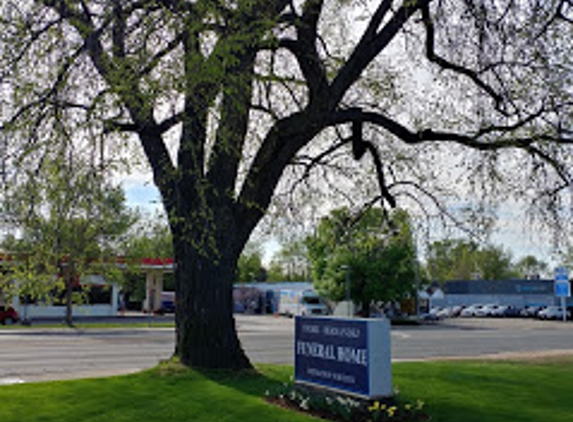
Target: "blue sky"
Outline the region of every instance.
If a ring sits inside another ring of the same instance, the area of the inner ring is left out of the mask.
[[[123,185],[126,196],[126,201],[130,206],[139,208],[152,214],[156,209],[161,208],[160,197],[158,190],[152,183],[139,183],[135,181],[124,182]]]

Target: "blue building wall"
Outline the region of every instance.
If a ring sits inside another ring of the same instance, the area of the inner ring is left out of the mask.
[[[554,280],[527,280],[518,279],[514,280],[456,280],[445,282],[440,286],[444,293],[443,299],[432,299],[432,306],[446,306],[480,304],[488,304],[509,305],[520,308],[529,305],[550,305],[559,304],[559,300],[554,295]],[[568,305],[573,307],[573,301],[569,297]]]

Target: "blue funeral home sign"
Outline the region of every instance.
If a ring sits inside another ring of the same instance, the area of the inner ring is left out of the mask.
[[[390,325],[386,319],[350,319],[300,316],[295,319],[295,382],[310,384],[344,392],[366,398],[384,397],[392,395],[391,375]]]

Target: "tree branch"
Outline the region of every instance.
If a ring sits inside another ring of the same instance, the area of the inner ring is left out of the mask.
[[[328,83],[326,75],[326,71],[319,56],[317,48],[317,32],[318,22],[322,11],[324,0],[307,0],[304,5],[302,15],[298,21],[296,26],[298,39],[297,44],[299,46],[292,50],[298,61],[309,87],[309,102],[312,103],[318,98],[325,94],[328,87]]]
[[[434,63],[441,67],[463,75],[469,78],[480,88],[485,92],[494,100],[497,110],[502,111],[503,97],[481,79],[476,72],[464,67],[451,62],[438,55],[435,50],[435,30],[429,9],[429,4],[425,4],[421,7],[422,15],[422,21],[426,30],[426,55],[430,62]]]
[[[344,109],[331,114],[328,119],[328,126],[352,122],[361,119],[365,122],[371,123],[382,127],[395,136],[408,144],[418,144],[431,141],[445,141],[454,142],[477,150],[488,151],[498,150],[504,148],[520,148],[525,149],[535,143],[542,141],[551,141],[563,144],[573,144],[573,138],[559,138],[545,134],[533,135],[529,137],[517,137],[492,140],[480,140],[484,136],[495,132],[506,133],[521,127],[530,121],[529,117],[513,125],[505,126],[493,126],[481,129],[471,136],[455,132],[434,131],[430,129],[426,129],[416,132],[411,131],[396,121],[379,113],[365,112],[358,108]]]
[[[365,69],[372,61],[394,38],[403,28],[407,21],[411,18],[414,13],[424,5],[428,4],[430,0],[405,0],[401,6],[381,29],[374,34],[374,23],[369,27],[346,62],[339,71],[332,83],[329,92],[328,100],[330,108],[334,108],[341,100],[351,85],[355,83]],[[377,11],[376,20],[381,22],[387,11],[390,6],[383,2]]]

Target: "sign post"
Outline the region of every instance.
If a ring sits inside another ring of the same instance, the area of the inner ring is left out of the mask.
[[[295,380],[299,383],[308,384],[370,399],[392,395],[391,374],[390,325],[386,319],[354,319],[319,317],[296,317],[295,324]]]
[[[555,269],[555,296],[561,298],[561,307],[563,311],[563,321],[566,321],[567,317],[566,298],[571,297],[571,288],[569,280],[569,272],[568,268],[564,267],[559,267]]]

